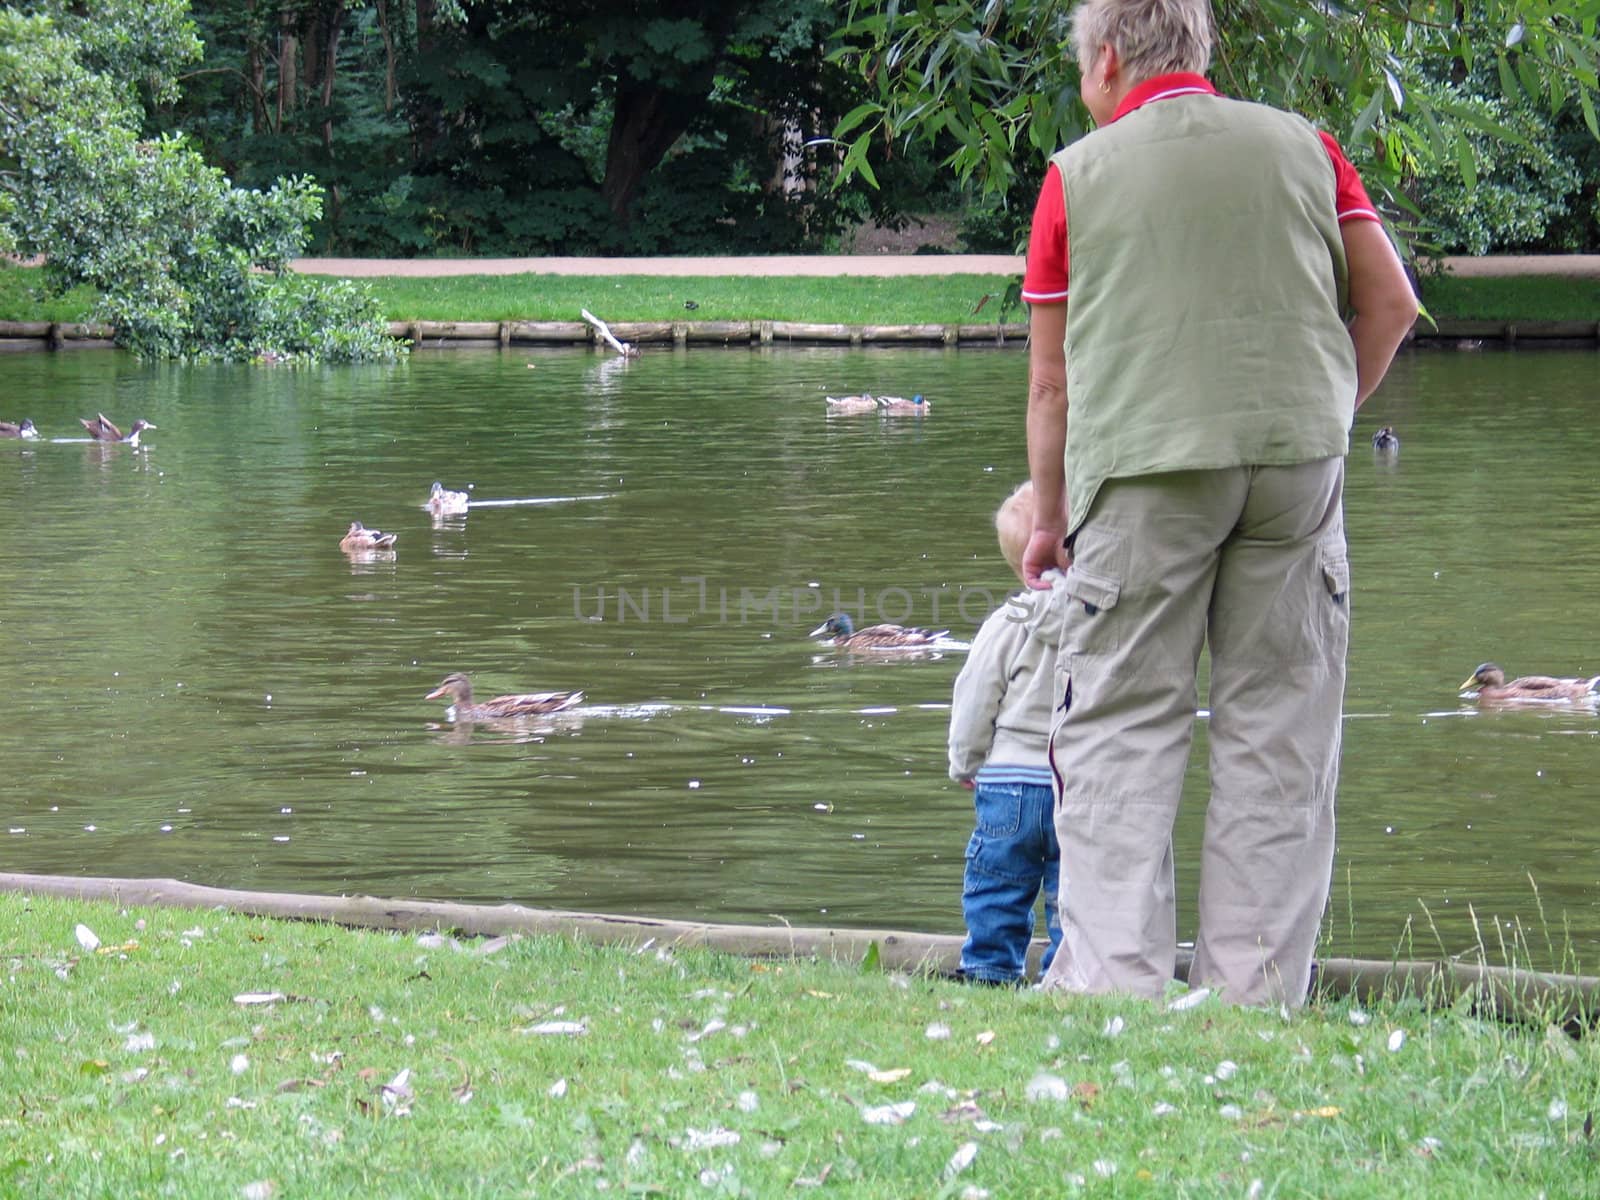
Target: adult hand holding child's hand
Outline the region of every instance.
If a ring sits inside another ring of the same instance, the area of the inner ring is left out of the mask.
[[[1030,536],[1022,558],[1022,569],[1023,579],[1027,587],[1037,590],[1049,590],[1050,584],[1041,578],[1044,572],[1053,569],[1065,570],[1071,565],[1072,557],[1065,545],[1065,528],[1047,528],[1035,528]]]

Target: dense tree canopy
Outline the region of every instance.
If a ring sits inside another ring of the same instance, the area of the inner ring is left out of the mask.
[[[1516,140],[1525,135],[1504,121],[1505,105],[1582,123],[1599,140],[1596,112],[1598,0],[1394,0],[1357,4],[1336,0],[1215,0],[1219,39],[1212,76],[1227,93],[1299,111],[1351,146],[1370,186],[1404,209],[1409,185],[1428,172],[1454,171],[1471,191],[1476,182],[1475,133]],[[1069,0],[920,0],[851,0],[835,59],[852,70],[873,93],[842,119],[834,132],[848,147],[844,171],[870,174],[875,162],[922,147],[947,146],[947,165],[985,191],[1001,194],[1036,185],[1045,157],[1083,132],[1087,118],[1077,97],[1078,72],[1069,43]],[[1500,93],[1498,105],[1475,102],[1458,89],[1469,78]]]
[[[59,285],[88,284],[100,290],[102,314],[115,325],[120,342],[144,356],[247,358],[262,355],[340,360],[393,355],[372,304],[346,285],[309,283],[286,276],[285,263],[304,248],[307,225],[317,215],[321,191],[307,178],[281,180],[265,192],[237,189],[176,134],[141,135],[144,104],[176,95],[176,73],[200,52],[182,0],[106,0],[89,10],[57,0],[0,7],[0,249],[45,256],[45,270]]]
[[[207,45],[205,71],[170,117],[193,131],[236,179],[257,183],[285,174],[312,172],[331,192],[321,236],[329,248],[370,253],[684,253],[716,249],[785,250],[812,244],[842,218],[841,203],[889,205],[893,199],[815,188],[821,165],[803,143],[825,134],[849,102],[834,94],[855,86],[824,55],[839,9],[827,0],[473,0],[447,7],[428,0],[277,0],[195,0],[195,13]]]

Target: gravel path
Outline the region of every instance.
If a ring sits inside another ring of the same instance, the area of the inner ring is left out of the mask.
[[[374,276],[437,276],[535,274],[598,276],[650,275],[657,276],[857,276],[1020,275],[1025,261],[1020,255],[944,255],[724,256],[718,257],[403,259],[307,258],[296,260],[292,267],[300,273],[351,277]],[[1446,270],[1462,277],[1540,275],[1600,278],[1600,255],[1537,256],[1500,255],[1477,258],[1445,258]]]

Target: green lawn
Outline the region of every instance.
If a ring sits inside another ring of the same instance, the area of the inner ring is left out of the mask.
[[[367,280],[392,320],[500,321],[505,320],[578,321],[583,307],[608,321],[761,320],[854,324],[985,323],[999,318],[1003,295],[1013,280],[1000,276],[838,277],[591,277],[524,275],[516,276],[380,277]],[[1600,320],[1600,280],[1546,277],[1468,279],[1430,275],[1423,280],[1424,301],[1435,319],[1552,320]],[[92,307],[93,293],[80,287],[64,297],[47,296],[37,271],[0,266],[0,320],[84,320]],[[1005,319],[1026,320],[1023,309],[1011,309]]]
[[[1429,1011],[1414,1000],[1361,1008],[1345,1000],[1295,1014],[1230,1008],[1205,995],[1191,1006],[994,989],[813,961],[754,961],[657,945],[603,948],[552,937],[478,943],[241,917],[218,910],[130,909],[0,894],[0,1195],[66,1197],[463,1197],[840,1195],[854,1198],[1092,1196],[1355,1197],[1595,1195],[1600,1179],[1592,1115],[1600,1100],[1600,1040],[1478,1020],[1465,1011]]]

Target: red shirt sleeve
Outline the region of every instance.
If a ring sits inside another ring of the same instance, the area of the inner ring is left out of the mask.
[[[1332,163],[1336,174],[1336,203],[1337,217],[1340,222],[1359,219],[1380,221],[1379,214],[1370,200],[1358,173],[1343,153],[1337,142],[1331,135],[1318,131]]]
[[[1047,169],[1033,216],[1021,298],[1027,303],[1058,303],[1066,301],[1068,293],[1068,240],[1063,183],[1057,167],[1052,163]]]

